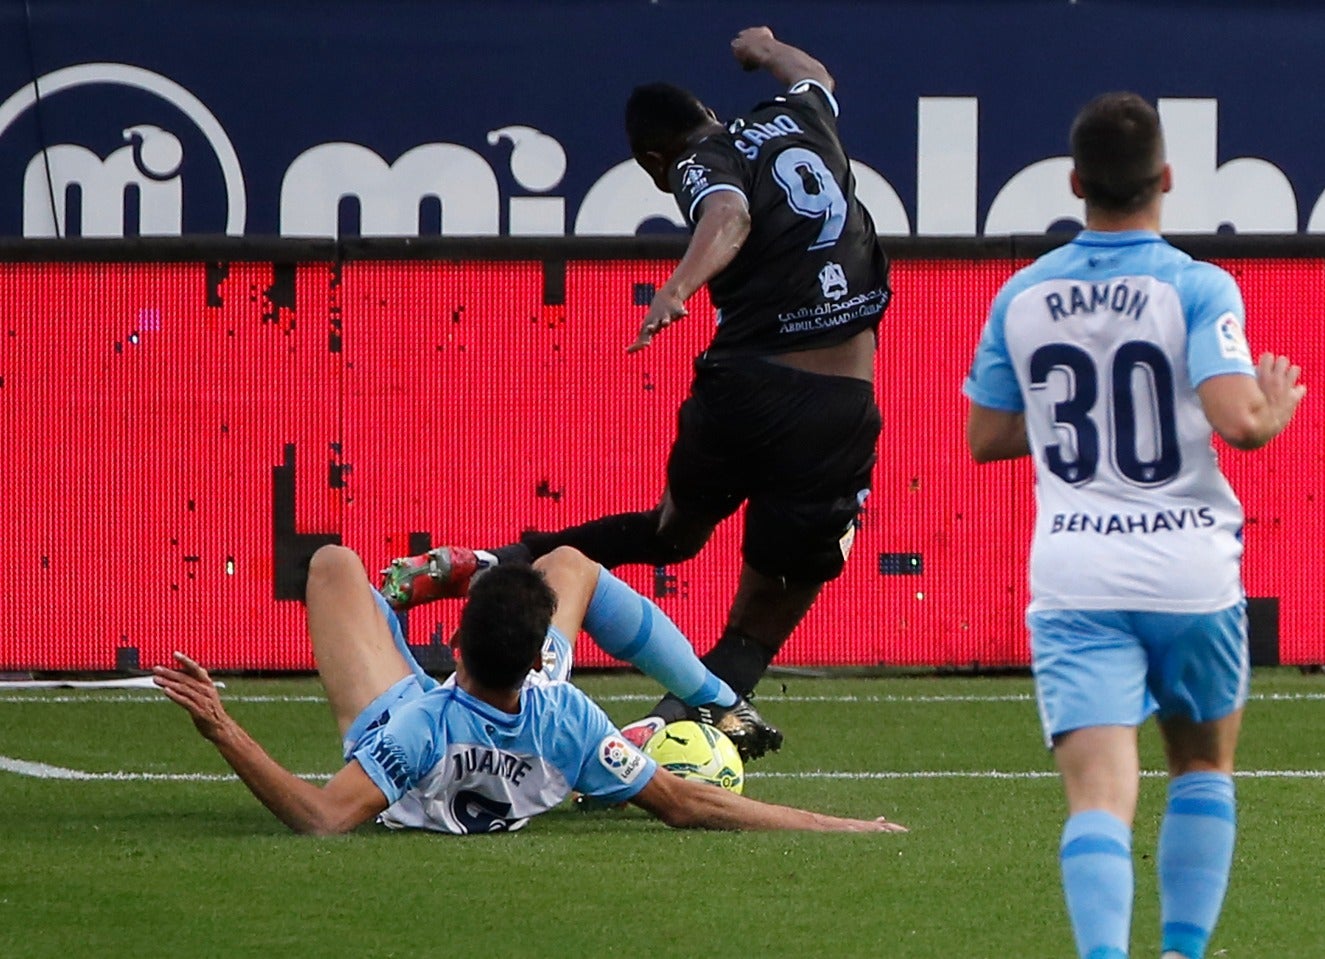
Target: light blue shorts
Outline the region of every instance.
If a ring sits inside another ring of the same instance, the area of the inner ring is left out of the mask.
[[[1047,744],[1056,735],[1088,726],[1138,726],[1156,711],[1161,718],[1182,717],[1201,723],[1225,717],[1245,705],[1248,693],[1249,661],[1245,600],[1218,612],[1194,614],[1128,611],[1047,610],[1028,614],[1038,708]]]

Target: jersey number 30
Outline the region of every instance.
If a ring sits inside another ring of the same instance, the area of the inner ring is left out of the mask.
[[[1182,462],[1177,434],[1172,368],[1166,355],[1155,343],[1137,340],[1120,345],[1106,372],[1111,390],[1106,437],[1110,440],[1112,460],[1121,476],[1138,486],[1155,486],[1168,482],[1178,473]],[[1075,438],[1075,449],[1062,442],[1048,445],[1044,451],[1046,465],[1056,476],[1073,485],[1085,483],[1094,478],[1101,454],[1100,427],[1090,413],[1098,400],[1100,375],[1093,358],[1081,348],[1060,342],[1039,347],[1030,358],[1030,385],[1033,390],[1047,389],[1051,372],[1065,372],[1070,383],[1067,396],[1052,405],[1053,420],[1057,430],[1069,429]],[[1137,439],[1143,439],[1150,449],[1143,454]]]
[[[822,227],[816,239],[807,249],[812,250],[833,246],[840,237],[845,226],[848,209],[847,199],[820,155],[802,147],[791,147],[778,154],[773,165],[775,178],[786,194],[790,207],[799,215],[813,219],[823,218]]]

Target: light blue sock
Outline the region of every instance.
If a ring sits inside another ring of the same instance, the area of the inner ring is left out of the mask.
[[[1157,860],[1160,889],[1163,951],[1173,951],[1192,959],[1202,959],[1220,912],[1229,878],[1236,831],[1236,809],[1233,778],[1220,772],[1187,773],[1170,781],[1167,807],[1160,831]]]
[[[1070,817],[1064,827],[1060,849],[1060,863],[1065,896],[1079,955],[1083,959],[1127,959],[1134,885],[1130,827],[1113,815],[1102,810],[1086,810]]]
[[[699,659],[690,643],[673,622],[654,604],[605,569],[601,567],[597,585],[584,619],[583,627],[605,652],[631,663],[690,706],[716,703],[721,706],[732,706],[738,698],[729,686],[709,671]]]

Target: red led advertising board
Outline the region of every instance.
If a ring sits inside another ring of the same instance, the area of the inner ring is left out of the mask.
[[[0,263],[0,560],[7,582],[0,611],[0,670],[145,669],[180,648],[218,670],[301,670],[313,667],[299,598],[299,565],[321,543],[340,542],[357,550],[372,570],[394,556],[446,542],[491,547],[530,527],[550,529],[657,502],[676,410],[715,318],[703,292],[692,299],[691,314],[638,355],[626,355],[650,291],[673,265],[666,260],[494,261],[473,259],[274,263]],[[1033,505],[1030,463],[973,466],[965,449],[962,382],[989,300],[1017,264],[1010,260],[930,259],[894,263],[895,300],[882,325],[877,390],[885,425],[873,487],[849,563],[786,645],[778,663],[808,666],[996,667],[1025,665],[1025,561]],[[1222,455],[1247,511],[1245,580],[1254,605],[1253,635],[1269,636],[1271,662],[1325,662],[1321,564],[1325,527],[1317,502],[1325,473],[1320,393],[1312,393],[1290,431],[1264,451]],[[1325,363],[1319,304],[1325,301],[1325,272],[1319,259],[1224,260],[1245,291],[1252,348],[1289,351],[1313,386]],[[658,603],[704,651],[721,630],[739,567],[739,515],[722,525],[699,558],[670,568],[623,568],[621,575]],[[447,600],[409,613],[410,645],[436,648],[456,625],[459,605]],[[585,666],[611,663],[585,638],[576,653]]]

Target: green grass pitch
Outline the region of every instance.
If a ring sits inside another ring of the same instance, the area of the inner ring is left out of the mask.
[[[1029,681],[1022,678],[811,679],[782,675],[765,679],[758,704],[788,734],[784,751],[749,765],[746,791],[755,797],[843,814],[890,816],[913,829],[906,835],[721,834],[671,831],[636,810],[587,815],[562,807],[511,835],[462,838],[364,828],[344,838],[315,839],[291,835],[246,792],[179,710],[152,691],[0,691],[0,957],[24,957],[507,957],[902,957],[906,959],[1048,959],[1073,955],[1058,883],[1056,856],[1062,812],[1060,789],[1040,740]],[[1210,956],[1314,958],[1321,955],[1320,884],[1325,838],[1319,819],[1325,782],[1325,679],[1288,670],[1257,671],[1240,754],[1240,832],[1230,893]],[[223,694],[234,714],[288,769],[327,775],[338,767],[337,741],[327,707],[314,680],[230,680]],[[1158,939],[1153,855],[1163,798],[1162,778],[1144,781],[1135,837],[1137,888],[1132,955],[1156,956]],[[621,723],[636,717],[653,696],[653,686],[638,676],[583,676],[579,682]],[[1151,726],[1143,733],[1143,766],[1161,769],[1157,738]],[[119,778],[50,779],[54,769],[124,775]],[[17,760],[45,764],[43,777],[13,771]]]

